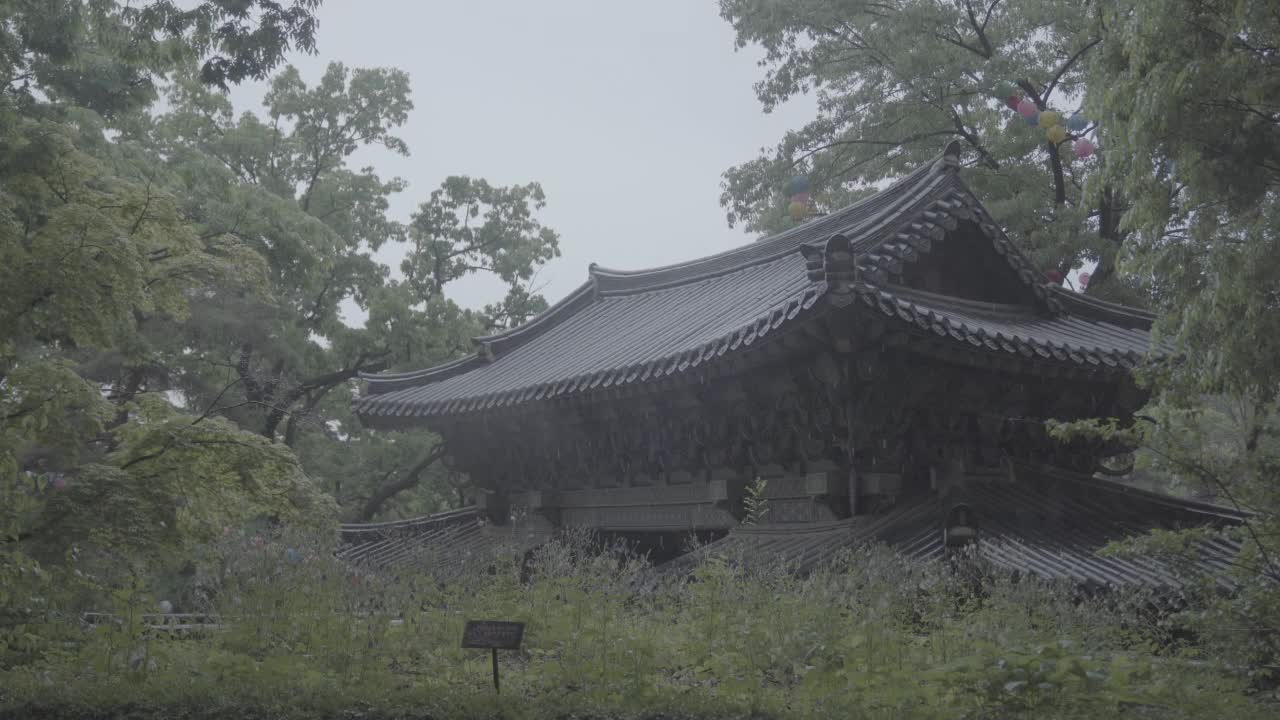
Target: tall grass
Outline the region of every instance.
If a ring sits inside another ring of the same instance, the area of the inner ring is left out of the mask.
[[[273,717],[337,717],[348,710],[379,715],[546,717],[725,716],[901,718],[1014,717],[1264,717],[1266,710],[1245,696],[1243,681],[1206,658],[1171,649],[1144,593],[1081,594],[1073,587],[999,575],[969,560],[948,564],[907,564],[884,548],[864,548],[803,577],[786,568],[712,556],[688,575],[664,576],[624,549],[578,532],[542,546],[527,561],[503,557],[479,563],[445,583],[412,566],[372,573],[343,565],[315,538],[280,537],[261,545],[228,539],[204,569],[207,609],[220,617],[220,629],[184,636],[154,632],[135,619],[156,600],[143,593],[118,593],[116,613],[132,620],[59,635],[37,659],[0,670],[0,706],[14,713],[53,708],[66,714],[116,708],[174,718],[257,712]],[[501,654],[502,695],[490,686],[488,653],[458,647],[467,619],[507,619],[527,622],[523,649]]]

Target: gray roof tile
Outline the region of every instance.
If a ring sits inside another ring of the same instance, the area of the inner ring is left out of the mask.
[[[369,393],[356,402],[356,412],[367,422],[459,414],[551,399],[582,392],[647,382],[700,367],[726,354],[745,351],[779,328],[826,309],[816,305],[826,291],[826,282],[811,277],[805,256],[837,234],[848,238],[862,275],[856,291],[866,306],[930,334],[980,352],[1018,356],[1100,370],[1123,370],[1133,367],[1148,352],[1150,318],[1136,311],[1099,302],[1041,284],[1033,267],[993,223],[956,174],[958,150],[953,146],[939,158],[871,198],[771,238],[713,256],[663,268],[633,272],[592,268],[590,281],[537,318],[521,327],[477,339],[479,352],[433,368],[413,372],[367,376]],[[993,305],[924,293],[886,282],[888,274],[939,238],[957,216],[975,220],[1039,299],[1038,307]]]
[[[1151,557],[1104,557],[1097,554],[1106,544],[1159,529],[1237,526],[1245,516],[1230,509],[1136,489],[1119,483],[1046,468],[1020,471],[1018,481],[971,482],[963,500],[974,512],[979,534],[977,554],[996,567],[1051,579],[1110,586],[1138,585],[1174,587],[1182,581],[1167,560]],[[838,558],[843,551],[873,542],[884,542],[908,558],[925,560],[944,555],[942,529],[950,504],[934,496],[905,501],[887,513],[822,524],[770,525],[737,528],[724,538],[667,564],[666,571],[680,571],[712,553],[753,564],[779,564],[807,572]],[[1231,586],[1229,570],[1242,545],[1225,537],[1197,544],[1193,568],[1212,577],[1222,586]]]

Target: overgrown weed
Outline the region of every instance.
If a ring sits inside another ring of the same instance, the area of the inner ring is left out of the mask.
[[[949,563],[907,563],[882,546],[857,549],[809,574],[744,558],[709,557],[685,575],[636,584],[635,577],[656,575],[642,558],[587,533],[568,533],[523,558],[501,557],[477,563],[445,582],[410,566],[372,572],[342,564],[322,542],[300,535],[229,538],[212,551],[201,571],[200,610],[217,614],[218,628],[184,635],[149,630],[139,611],[153,607],[156,598],[135,590],[114,594],[115,614],[129,620],[75,631],[64,614],[56,640],[36,659],[2,668],[3,708],[60,706],[70,714],[114,708],[188,709],[193,718],[258,711],[274,717],[336,717],[344,711],[422,716],[579,717],[975,717],[1263,717],[1266,710],[1244,696],[1244,681],[1208,658],[1166,648],[1142,617],[1151,599],[1141,592],[1081,593],[1071,586],[1003,575],[968,558]],[[522,650],[501,654],[503,694],[494,696],[487,653],[458,647],[466,619],[513,619],[528,623]]]

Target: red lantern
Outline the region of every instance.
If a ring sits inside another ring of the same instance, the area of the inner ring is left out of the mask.
[[[1005,98],[1004,102],[1007,107],[1012,110],[1017,110],[1020,103],[1020,97],[1017,95],[1012,95]]]
[[[1089,283],[1091,278],[1090,274],[1086,272],[1083,272],[1078,275],[1078,283],[1081,288],[1087,287]]]
[[[1064,279],[1062,273],[1056,269],[1045,271],[1045,276],[1048,281],[1056,285],[1061,285]]]
[[[1092,141],[1087,138],[1079,138],[1074,142],[1073,147],[1075,154],[1078,159],[1083,159],[1092,155],[1095,151],[1096,147]]]
[[[1023,99],[1017,105],[1016,110],[1025,118],[1029,118],[1034,116],[1039,112],[1034,102],[1029,99]]]

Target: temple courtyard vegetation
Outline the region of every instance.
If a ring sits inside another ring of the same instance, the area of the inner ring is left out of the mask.
[[[1099,421],[1054,431],[1105,437],[1132,449],[1112,471],[1251,513],[1238,531],[1244,548],[1225,588],[1189,572],[1177,589],[1080,587],[1003,574],[968,557],[939,564],[905,564],[883,548],[865,547],[810,575],[713,559],[677,575],[590,536],[563,536],[525,558],[485,557],[446,579],[413,565],[374,572],[334,558],[337,522],[409,517],[456,506],[468,488],[430,432],[370,432],[350,412],[363,373],[427,366],[468,353],[472,336],[515,326],[547,307],[534,278],[559,252],[559,235],[541,221],[548,197],[533,178],[510,186],[455,174],[426,192],[354,161],[357,152],[410,153],[399,131],[414,108],[408,75],[393,68],[347,68],[338,57],[311,83],[287,64],[291,53],[324,51],[316,0],[0,0],[0,636],[0,718],[793,717],[1263,718],[1280,714],[1280,113],[1280,17],[1272,0],[949,1],[720,0],[740,44],[762,50],[764,76],[756,90],[765,109],[807,92],[818,97],[818,117],[723,176],[729,221],[763,233],[792,227],[785,182],[803,173],[815,210],[835,209],[936,156],[945,141],[960,141],[966,181],[1049,281],[1152,310],[1171,358],[1137,373],[1150,402],[1131,426]],[[488,654],[458,647],[465,619],[526,621],[524,648],[501,654],[502,693],[493,692]],[[1110,550],[1179,557],[1199,531],[1159,533]],[[502,295],[481,309],[460,306],[449,293],[477,275],[498,279]],[[234,108],[226,90],[249,79],[270,83],[260,108]],[[409,218],[392,217],[391,198],[420,192]],[[200,613],[199,627],[177,628],[184,615],[154,616],[171,607]],[[396,248],[399,268],[378,260],[379,248]],[[355,306],[366,321],[349,325],[343,309]]]
[[[642,559],[581,534],[540,547],[526,564],[502,555],[477,560],[468,571],[440,583],[410,566],[369,575],[332,559],[327,546],[298,535],[271,538],[234,534],[213,546],[199,564],[200,589],[210,594],[214,626],[154,628],[156,597],[122,577],[111,583],[111,617],[90,628],[79,621],[83,607],[104,608],[100,587],[45,588],[49,611],[7,650],[0,716],[165,718],[622,717],[1096,718],[1102,715],[1141,718],[1273,717],[1276,705],[1258,700],[1255,684],[1258,644],[1242,635],[1218,635],[1202,610],[1178,610],[1174,597],[1141,590],[1094,591],[1002,575],[964,558],[950,565],[909,565],[882,548],[851,552],[829,568],[801,578],[781,566],[744,571],[732,558],[707,560],[689,575],[658,573]],[[502,618],[528,622],[522,650],[500,653],[501,693],[493,691],[489,653],[458,647],[465,619]],[[1212,587],[1183,598],[1213,598]]]

